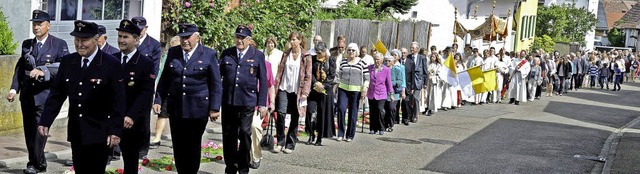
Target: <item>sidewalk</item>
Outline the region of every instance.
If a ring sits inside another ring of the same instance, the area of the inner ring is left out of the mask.
[[[24,135],[24,131],[19,130],[15,132],[17,133],[6,135],[0,136],[0,149],[2,149],[0,152],[0,168],[4,168],[8,165],[13,163],[24,162],[28,161],[28,152],[26,146]],[[69,153],[70,155],[70,144],[67,140],[67,127],[54,127],[50,131],[52,135],[48,140],[45,149],[47,160],[57,159],[57,155],[58,156]],[[55,121],[58,122],[64,122],[66,126],[67,118],[61,119]]]
[[[620,138],[619,142],[617,146],[615,155],[613,159],[613,163],[611,168],[610,173],[640,173],[640,157],[640,153],[638,153],[638,149],[640,149],[640,124],[633,126],[630,130],[625,132]]]

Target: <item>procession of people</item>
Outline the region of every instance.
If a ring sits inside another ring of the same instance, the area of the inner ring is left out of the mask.
[[[275,153],[293,154],[299,141],[298,128],[302,123],[310,137],[305,143],[323,147],[324,139],[349,142],[356,141],[356,124],[369,122],[369,133],[381,136],[398,129],[397,124],[408,126],[419,118],[474,105],[508,102],[517,105],[547,97],[564,95],[570,91],[584,88],[607,89],[620,90],[620,83],[634,81],[639,74],[637,55],[628,51],[582,51],[561,55],[558,51],[547,53],[543,50],[508,52],[503,48],[482,50],[466,45],[464,51],[458,50],[457,42],[439,51],[434,45],[428,51],[417,42],[412,42],[409,48],[397,48],[388,50],[368,49],[360,43],[350,43],[347,36],[338,35],[336,47],[330,48],[319,35],[313,37],[312,48],[307,48],[304,34],[295,30],[286,37],[288,47],[281,50],[276,37],[269,37],[262,43],[255,43],[252,28],[240,25],[228,37],[233,38],[234,45],[220,52],[202,44],[199,25],[188,23],[180,24],[177,36],[164,52],[157,40],[146,34],[146,20],[142,17],[121,20],[117,29],[117,48],[106,43],[106,28],[93,22],[78,20],[73,23],[75,53],[69,53],[66,42],[48,33],[50,26],[50,14],[36,9],[32,15],[32,29],[36,37],[23,41],[21,58],[17,63],[7,100],[12,103],[19,92],[24,121],[24,129],[29,159],[24,173],[45,173],[47,166],[44,149],[51,126],[67,98],[69,102],[68,140],[71,144],[73,164],[77,173],[102,173],[110,160],[115,159],[113,151],[121,151],[125,173],[137,173],[139,160],[147,158],[150,145],[161,145],[160,136],[167,118],[170,124],[175,165],[178,173],[197,173],[200,165],[202,137],[208,123],[221,119],[224,153],[225,173],[249,173],[250,169],[258,169],[262,160],[261,140],[266,132],[274,128],[276,140],[268,150]],[[469,91],[456,75],[472,69],[490,73],[484,80],[488,87]],[[151,110],[158,116],[158,128],[154,140],[150,141]]]

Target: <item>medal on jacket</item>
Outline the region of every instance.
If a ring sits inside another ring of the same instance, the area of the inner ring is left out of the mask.
[[[251,67],[249,70],[250,74],[253,75],[254,73],[254,67]]]
[[[127,85],[129,86],[133,86],[135,84],[134,81],[130,81]]]

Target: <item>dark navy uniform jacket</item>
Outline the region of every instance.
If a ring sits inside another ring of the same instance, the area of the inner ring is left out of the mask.
[[[137,50],[123,68],[123,83],[125,87],[126,101],[126,107],[124,115],[130,117],[134,122],[133,128],[144,128],[143,124],[145,119],[149,118],[154,92],[154,88],[156,75],[154,74],[153,63],[150,57],[142,55]],[[113,55],[122,63],[122,53],[119,52]]]
[[[209,111],[219,111],[221,101],[222,89],[219,66],[217,60],[218,55],[216,51],[199,43],[194,52],[190,57],[187,63],[185,62],[183,52],[181,46],[176,46],[169,49],[164,67],[157,89],[157,94],[155,104],[161,104],[165,99],[167,103],[167,111],[171,117],[192,118],[205,118],[209,116]]]
[[[123,70],[117,58],[116,58],[99,50],[85,71],[81,69],[82,63],[82,57],[77,53],[75,53],[62,57],[59,71],[50,89],[50,93],[45,105],[39,125],[47,127],[50,127],[60,110],[66,98],[69,98],[68,142],[85,144],[106,143],[106,139],[108,135],[115,135],[122,138],[123,121],[123,117],[125,109],[125,91],[123,83]]]
[[[49,35],[37,55],[35,46],[37,42],[36,38],[24,40],[22,44],[22,51],[21,56],[16,65],[12,81],[11,88],[25,95],[20,95],[20,100],[24,97],[34,97],[35,105],[38,106],[43,105],[49,93],[49,87],[51,86],[51,82],[57,73],[58,66],[61,57],[69,54],[67,44],[64,40],[58,38],[52,35]],[[33,70],[34,64],[36,68],[44,72],[45,76],[38,79],[38,80],[31,78],[25,73]],[[34,56],[34,62],[29,61],[27,54]]]
[[[238,59],[238,51],[236,47],[232,47],[223,51],[220,60],[220,70],[222,75],[223,87],[223,93],[222,97],[223,105],[236,106],[266,106],[267,92],[267,76],[264,54],[252,47],[247,48],[248,50],[241,60]]]
[[[121,51],[117,48],[109,44],[107,43],[109,42],[105,42],[105,45],[103,49],[102,47],[102,51],[108,54],[113,55],[120,52]],[[118,58],[117,56],[116,58]]]
[[[137,49],[142,55],[151,57],[151,58],[154,63],[154,73],[157,74],[159,69],[161,56],[162,52],[161,47],[161,43],[157,40],[148,35],[147,35],[145,39],[142,41],[140,41],[140,43]]]

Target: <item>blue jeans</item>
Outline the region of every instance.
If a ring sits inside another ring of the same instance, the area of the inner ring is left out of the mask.
[[[601,89],[605,87],[604,86],[605,84],[608,90],[609,88],[608,84],[609,84],[608,80],[608,76],[600,76],[599,82]]]
[[[347,91],[339,88],[338,93],[338,106],[339,110],[338,115],[338,137],[344,137],[349,139],[353,139],[355,135],[356,124],[357,120],[358,109],[360,97],[360,92],[352,91]],[[349,111],[348,115],[349,121],[346,132],[346,137],[345,136],[345,118],[347,110]]]

